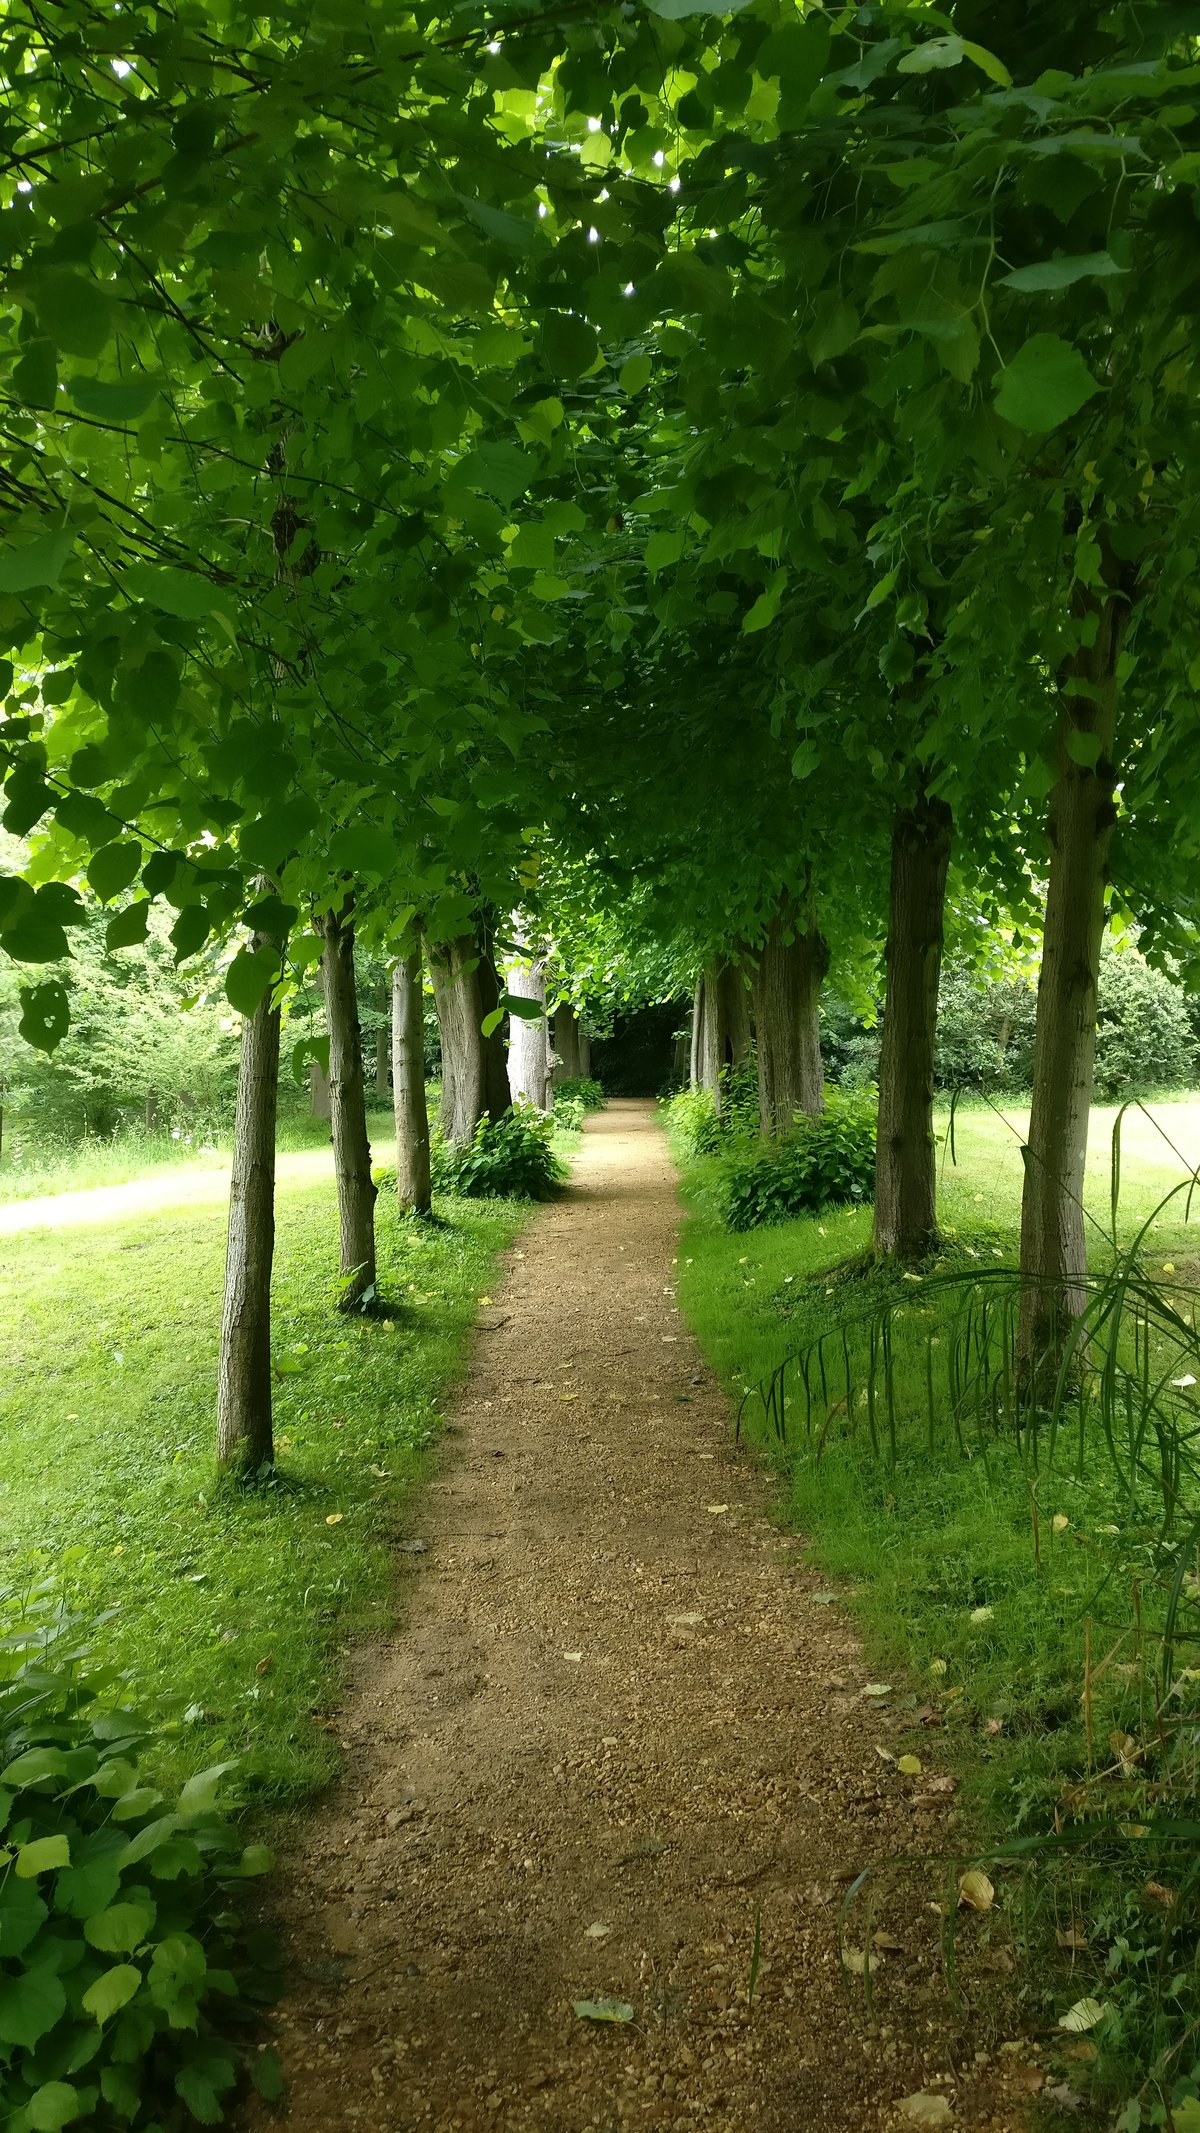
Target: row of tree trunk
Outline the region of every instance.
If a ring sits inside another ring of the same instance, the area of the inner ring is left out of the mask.
[[[247,1478],[273,1463],[270,1296],[274,1243],[275,1148],[281,1014],[269,991],[243,1025],[234,1134],[225,1287],[218,1370],[218,1461],[221,1468]],[[429,964],[441,1039],[443,1079],[439,1125],[446,1138],[469,1143],[482,1119],[499,1119],[518,1096],[550,1108],[552,1057],[546,1016],[544,965],[534,961],[508,970],[507,990],[540,1006],[537,1021],[513,1016],[507,1059],[501,1025],[499,977],[488,937],[482,928],[431,951]],[[348,895],[341,907],[320,917],[321,969],[329,1033],[329,1072],[313,1082],[327,1100],[338,1196],[342,1310],[367,1309],[375,1299],[377,1272],[374,1215],[376,1200],[366,1119],[366,1077],[356,981],[354,900]],[[423,1217],[431,1212],[430,1128],[427,1110],[422,954],[416,945],[393,965],[390,1077],[395,1119],[397,1198],[403,1212]],[[553,1035],[560,1077],[586,1071],[587,1039],[572,1008],[557,1008]]]
[[[1067,665],[1059,700],[1057,773],[1047,819],[1050,853],[1037,1017],[1034,1079],[1022,1198],[1020,1362],[1028,1374],[1053,1369],[1084,1303],[1087,1265],[1083,1196],[1087,1137],[1093,1086],[1099,966],[1114,809],[1118,671],[1127,607],[1118,589],[1090,601],[1088,641]],[[883,1038],[880,1057],[874,1248],[882,1256],[910,1262],[925,1257],[937,1243],[936,1147],[933,1128],[938,1001],[953,820],[947,802],[923,788],[893,819]],[[754,957],[741,953],[705,969],[697,992],[692,1041],[692,1079],[709,1087],[719,1108],[723,1094],[722,1069],[737,1065],[750,1049],[752,1002],[762,1129],[768,1136],[788,1130],[797,1112],[820,1113],[823,1101],[818,999],[829,956],[812,914],[784,897]]]

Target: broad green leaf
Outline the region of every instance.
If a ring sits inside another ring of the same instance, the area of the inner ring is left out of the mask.
[[[9,1959],[20,1957],[48,1915],[47,1906],[34,1883],[18,1881],[14,1876],[6,1875],[0,1887],[0,1958]]]
[[[112,337],[116,321],[116,310],[106,290],[92,277],[64,268],[54,267],[40,270],[30,277],[30,286],[37,312],[45,331],[60,349],[80,358],[98,355]]]
[[[530,1021],[537,1021],[544,1018],[545,1010],[540,1002],[522,995],[515,995],[506,991],[501,994],[501,1009],[507,1011],[519,1020]]]
[[[60,1874],[55,1891],[56,1909],[80,1920],[86,1920],[111,1904],[120,1887],[120,1868],[110,1853],[82,1864]]]
[[[268,945],[254,950],[243,948],[235,957],[226,974],[225,987],[227,997],[237,1012],[246,1016],[252,1015],[279,975],[280,963],[278,952]]]
[[[731,15],[741,11],[743,7],[749,4],[749,0],[645,0],[649,11],[664,19],[677,20],[692,15]]]
[[[744,617],[741,626],[742,634],[754,634],[769,626],[777,617],[782,597],[787,581],[787,571],[781,570],[773,574],[767,587],[756,599]]]
[[[1107,251],[1082,255],[1057,257],[1015,269],[999,278],[998,285],[1030,292],[1054,291],[1064,289],[1085,278],[1109,278],[1125,272]]]
[[[56,2024],[66,2009],[66,1994],[57,1974],[42,1964],[23,1971],[16,1976],[0,1979],[0,2041],[30,2049]]]
[[[19,1788],[36,1784],[53,1778],[66,1776],[70,1767],[66,1752],[61,1748],[43,1746],[24,1751],[0,1772],[0,1782],[8,1787]]]
[[[588,321],[573,313],[551,312],[543,320],[541,334],[541,350],[544,363],[552,375],[568,377],[577,376],[590,369],[600,351],[596,330]]]
[[[228,1870],[246,1878],[258,1877],[272,1871],[276,1862],[276,1856],[270,1848],[260,1842],[245,1846],[236,1865]]]
[[[42,1873],[70,1866],[70,1841],[63,1832],[37,1839],[19,1847],[13,1869],[18,1879],[32,1879]]]
[[[358,878],[370,877],[386,881],[397,869],[398,849],[396,837],[366,822],[338,830],[329,841],[329,858],[333,869]]]
[[[144,1943],[155,1922],[155,1910],[152,1904],[122,1901],[94,1914],[86,1921],[84,1932],[88,1943],[101,1952],[120,1954],[131,1953]]]
[[[206,577],[169,566],[135,563],[127,566],[122,576],[123,588],[129,596],[178,619],[199,621],[219,608],[229,608],[229,596]]]
[[[670,529],[653,533],[647,541],[644,556],[646,569],[653,574],[677,562],[682,556],[687,537],[686,533],[679,529]]]
[[[195,1774],[186,1781],[179,1796],[178,1811],[182,1818],[210,1814],[217,1805],[223,1780],[239,1766],[236,1760],[227,1760]]]
[[[573,2011],[580,2019],[594,2022],[626,2024],[633,2021],[634,2011],[632,2004],[608,1997],[580,2000],[572,2003]]]
[[[102,2095],[120,2117],[131,2120],[137,2112],[141,2098],[141,2086],[138,2074],[134,2069],[123,2065],[109,2065],[102,2069],[100,2077]]]
[[[999,414],[1016,427],[1030,433],[1046,433],[1074,415],[1102,388],[1077,349],[1056,335],[1041,334],[1031,337],[1000,374],[995,404]]]
[[[140,872],[144,858],[143,847],[131,840],[118,840],[104,846],[92,856],[87,868],[87,880],[99,900],[108,901],[133,883]]]
[[[101,2026],[127,2005],[143,1984],[142,1972],[133,1964],[119,1964],[102,1973],[83,1995],[82,2006]]]
[[[283,2073],[277,2052],[273,2047],[268,2047],[260,2053],[251,2065],[251,2079],[256,2090],[268,2101],[278,2101],[283,2095],[285,2086]]]
[[[81,2114],[83,2104],[78,2089],[69,2082],[53,2081],[40,2086],[30,2098],[27,2107],[28,2123],[32,2133],[59,2133],[59,2129],[75,2121]]]
[[[1099,760],[1101,752],[1101,742],[1099,736],[1092,732],[1072,727],[1066,737],[1067,752],[1072,761],[1086,768],[1093,769]]]
[[[109,951],[138,944],[146,939],[151,904],[148,899],[134,901],[111,919],[106,929],[106,945]]]
[[[74,536],[67,528],[41,534],[31,542],[16,548],[7,548],[0,556],[0,593],[19,593],[34,589],[55,587],[73,547]]]
[[[235,2072],[232,2062],[207,2053],[204,2058],[187,2062],[175,2078],[175,2089],[192,2114],[203,2125],[214,2125],[222,2122],[225,2114],[220,2097],[234,2084]]]
[[[966,56],[1001,88],[1011,88],[1013,78],[1008,69],[995,53],[973,41],[963,40],[963,49]]]
[[[485,1016],[481,1025],[481,1033],[486,1038],[491,1036],[502,1025],[505,1009],[501,1006],[491,1011]]]
[[[648,384],[653,374],[653,359],[649,354],[639,353],[628,358],[622,366],[619,375],[619,383],[622,391],[628,394],[636,394]]]
[[[69,395],[81,412],[97,420],[119,425],[140,420],[149,410],[161,391],[161,382],[146,378],[112,381],[73,377],[68,384]]]

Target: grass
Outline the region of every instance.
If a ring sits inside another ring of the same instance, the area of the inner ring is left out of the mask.
[[[131,1182],[166,1171],[182,1173],[228,1169],[231,1158],[231,1129],[191,1132],[129,1128],[108,1139],[92,1139],[71,1143],[40,1143],[23,1139],[18,1132],[7,1131],[0,1167],[0,1204],[71,1190],[84,1190]],[[281,1152],[316,1150],[329,1146],[329,1124],[304,1109],[285,1107],[279,1121],[276,1144]],[[394,1129],[390,1109],[383,1106],[368,1112],[368,1127],[374,1142],[386,1145]]]
[[[279,1194],[274,1329],[280,1486],[248,1496],[214,1487],[214,1383],[225,1235],[225,1208],[207,1205],[115,1221],[103,1229],[32,1231],[0,1239],[0,1578],[11,1584],[63,1563],[78,1613],[96,1621],[100,1655],[130,1672],[138,1697],[175,1694],[186,1717],[174,1751],[181,1771],[242,1754],[258,1797],[295,1802],[332,1773],[334,1755],[322,1722],[337,1694],[342,1655],[351,1636],[388,1621],[397,1596],[391,1540],[412,1521],[438,1436],[443,1398],[459,1371],[479,1300],[528,1211],[512,1202],[444,1202],[440,1226],[403,1222],[387,1200],[378,1207],[381,1292],[399,1306],[394,1319],[342,1320],[334,1311],[338,1219],[330,1176],[285,1185]]]
[[[1063,1456],[1036,1473],[1005,1431],[968,1430],[960,1447],[938,1392],[932,1451],[926,1372],[929,1337],[948,1345],[949,1294],[883,1269],[838,1278],[870,1241],[870,1209],[839,1211],[735,1237],[719,1225],[715,1160],[684,1163],[688,1218],[681,1247],[680,1300],[710,1359],[736,1399],[770,1376],[783,1359],[830,1331],[825,1438],[808,1437],[801,1377],[792,1370],[787,1446],[768,1433],[762,1403],[746,1401],[746,1428],[778,1466],[782,1517],[808,1535],[824,1574],[840,1584],[860,1626],[872,1673],[902,1685],[914,1717],[913,1750],[959,1771],[968,1821],[982,1844],[1100,1821],[1133,1829],[1172,1811],[1194,1814],[1196,1748],[1183,1732],[1170,1748],[1153,1740],[1155,1629],[1162,1625],[1161,1550],[1145,1505],[1131,1507],[1099,1444],[1089,1444],[1082,1474]],[[1089,1992],[1108,2006],[1092,2071],[1105,2100],[1129,2099],[1159,2054],[1176,2050],[1161,2096],[1197,2055],[1195,2044],[1176,2051],[1200,2011],[1195,1919],[1173,1918],[1145,1888],[1180,1882],[1179,1853],[1125,1841],[1112,1856],[995,1874],[1015,1939],[1038,1957],[1022,1983],[1029,2025],[1048,2027]],[[946,1269],[969,1274],[1015,1262],[1022,1172],[1018,1128],[1026,1115],[970,1108],[955,1119],[955,1167],[946,1158],[941,1197]],[[1129,1113],[1122,1126],[1121,1230],[1147,1220],[1182,1168],[1146,1120]],[[890,1302],[900,1313],[894,1356],[896,1457],[893,1461],[880,1400],[872,1455],[866,1386],[870,1315]],[[1104,1260],[1109,1216],[1111,1109],[1095,1113],[1087,1180],[1095,1259]],[[1187,1224],[1181,1199],[1148,1231],[1148,1264],[1186,1270],[1197,1257],[1200,1205]],[[1200,1158],[1200,1101],[1154,1107],[1189,1164]],[[1111,1742],[1150,1742],[1129,1768]],[[853,1382],[845,1400],[840,1329],[846,1328]],[[1145,2125],[1164,2122],[1152,2088],[1144,2096]],[[1083,1944],[1063,1953],[1056,1937],[1064,1925]]]

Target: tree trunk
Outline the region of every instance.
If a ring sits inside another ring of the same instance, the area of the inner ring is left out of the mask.
[[[744,976],[739,968],[730,964],[712,963],[705,970],[700,997],[701,1005],[698,1049],[699,1059],[699,1080],[712,1093],[717,1111],[721,1109],[724,1089],[722,1070],[736,1066],[748,1054],[751,1044],[749,997]]]
[[[536,960],[530,963],[510,966],[505,974],[509,996],[531,1000],[543,1010],[535,1021],[511,1014],[508,1061],[508,1076],[513,1101],[522,1100],[546,1111],[551,1105],[549,1034],[545,1013],[545,968],[543,962]]]
[[[217,1457],[219,1469],[248,1479],[256,1475],[274,1459],[270,1338],[271,1281],[274,1241],[275,1136],[280,1045],[280,1015],[267,992],[252,1015],[243,1021],[236,1104],[223,1310],[219,1344]],[[258,936],[253,946],[276,946]]]
[[[419,947],[395,964],[393,975],[393,1094],[396,1130],[397,1194],[401,1211],[427,1217],[431,1211],[430,1139],[425,1086],[424,1008]]]
[[[430,967],[441,1036],[443,1071],[440,1129],[447,1139],[460,1143],[470,1142],[482,1117],[497,1119],[510,1107],[506,1060],[499,1026],[486,1040],[482,1033],[483,1019],[499,1005],[499,982],[490,954],[473,935],[463,935],[446,945],[430,949]]]
[[[340,912],[330,911],[322,916],[322,976],[330,1039],[329,1091],[339,1214],[342,1287],[338,1308],[351,1311],[373,1297],[376,1283],[376,1255],[374,1229],[376,1190],[371,1177],[371,1156],[366,1123],[364,1067],[355,975],[353,900],[347,896]]]
[[[590,1034],[583,1026],[579,1024],[577,1035],[579,1072],[582,1079],[590,1079],[591,1073]]]
[[[310,1064],[310,1113],[316,1119],[330,1120],[331,1116],[331,1097],[328,1077],[317,1059],[313,1059]]]
[[[946,881],[952,840],[952,814],[945,802],[922,794],[913,808],[897,810],[893,820],[889,928],[886,955],[886,991],[880,1064],[874,1241],[875,1252],[904,1261],[922,1258],[936,1245],[936,1153],[932,1123],[938,996],[943,942]]]
[[[386,1104],[390,1094],[389,1070],[392,1035],[388,1025],[389,990],[385,980],[381,980],[377,987],[376,1004],[380,1019],[375,1035],[375,1061],[374,1076],[376,1097],[381,1104]]]
[[[773,918],[754,970],[754,1000],[761,1124],[764,1135],[787,1134],[798,1110],[817,1117],[825,1105],[819,1029],[820,990],[829,965],[829,947],[809,915],[808,923],[792,899],[784,897]]]
[[[1127,614],[1124,603],[1113,596],[1090,604],[1096,619],[1095,640],[1069,660],[1063,680],[1074,687],[1060,698],[1058,774],[1049,805],[1050,860],[1036,1026],[1032,1106],[1025,1163],[1021,1232],[1022,1299],[1018,1349],[1022,1373],[1035,1380],[1056,1368],[1073,1324],[1085,1305],[1086,1247],[1083,1200],[1086,1148],[1093,1079],[1100,947],[1104,928],[1107,866],[1114,824],[1115,744],[1118,705],[1117,668]],[[1072,736],[1090,736],[1099,749],[1095,765],[1085,766],[1069,753]]]
[[[553,1032],[553,1048],[559,1062],[553,1074],[556,1081],[581,1078],[580,1047],[580,1027],[574,1006],[562,1001],[555,1010]]]
[[[693,1087],[701,1085],[704,1011],[704,977],[703,972],[697,981],[693,1004],[690,1049],[689,1083]]]

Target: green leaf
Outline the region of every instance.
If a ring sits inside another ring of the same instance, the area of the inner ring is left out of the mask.
[[[44,1872],[70,1866],[70,1841],[64,1833],[57,1833],[30,1842],[18,1848],[13,1870],[18,1879],[32,1879]]]
[[[653,374],[653,359],[649,354],[641,353],[629,357],[622,366],[619,375],[619,383],[622,391],[632,395],[642,390],[649,382]]]
[[[31,2133],[54,2133],[80,2116],[83,2107],[79,2091],[69,2082],[53,2081],[43,2085],[34,2092],[26,2106]]]
[[[32,542],[15,549],[9,549],[0,559],[0,593],[20,593],[31,589],[55,587],[73,547],[74,535],[66,528],[42,534]]]
[[[610,1997],[603,1997],[591,2000],[580,2000],[572,2003],[573,2011],[580,2019],[602,2023],[631,2023],[634,2017],[634,2010],[631,2004]]]
[[[44,1746],[28,1750],[9,1763],[0,1773],[0,1782],[6,1786],[16,1788],[34,1785],[47,1779],[66,1776],[70,1768],[66,1752],[60,1748]]]
[[[210,1814],[216,1807],[223,1779],[239,1767],[236,1760],[227,1760],[195,1774],[186,1781],[178,1799],[178,1812],[184,1818]]]
[[[599,350],[598,336],[594,327],[577,314],[551,311],[543,320],[541,334],[541,353],[545,365],[552,375],[570,377],[579,375],[591,368],[597,358]]]
[[[47,333],[60,349],[72,355],[86,357],[98,355],[108,343],[114,331],[116,312],[108,294],[95,279],[64,268],[49,268],[34,274],[29,281],[39,318]]]
[[[237,1012],[246,1016],[252,1015],[279,975],[280,959],[277,950],[265,945],[256,950],[241,949],[226,972],[225,987],[227,997]]]
[[[485,1016],[481,1025],[481,1033],[486,1038],[490,1037],[503,1023],[505,1009],[501,1006],[490,1012]]]
[[[139,1990],[143,1982],[141,1970],[130,1964],[119,1964],[102,1973],[83,1995],[83,2009],[102,2025],[127,2004]]]
[[[1035,434],[1049,431],[1078,412],[1101,387],[1077,349],[1056,335],[1041,334],[1031,337],[1001,373],[995,402],[998,414],[1021,430]]]
[[[251,2079],[256,2090],[267,2101],[278,2101],[283,2095],[285,2086],[283,2073],[277,2052],[273,2047],[268,2047],[258,2055],[251,2068]]]
[[[123,1954],[133,1952],[144,1943],[155,1922],[155,1907],[149,1903],[126,1902],[115,1904],[93,1915],[85,1922],[84,1935],[89,1944],[101,1952]]]
[[[1072,761],[1086,768],[1093,769],[1099,760],[1101,752],[1101,741],[1099,736],[1092,732],[1072,727],[1066,737],[1067,752]]]
[[[787,570],[781,570],[774,573],[766,588],[754,602],[744,617],[741,626],[743,634],[754,634],[769,626],[776,619],[787,580]]]
[[[138,2110],[141,2099],[141,2087],[136,2073],[129,2067],[122,2065],[109,2065],[102,2069],[100,2079],[102,2096],[119,2116],[132,2120]]]
[[[0,1958],[19,1958],[48,1916],[48,1909],[35,1884],[19,1882],[13,1876],[6,1876],[0,1887]]]
[[[676,528],[653,533],[647,541],[644,556],[646,569],[652,574],[675,563],[681,558],[687,538],[685,531]]]
[[[24,837],[55,803],[57,796],[33,763],[20,763],[11,773],[4,788],[5,809],[4,825],[14,837]]]
[[[110,1852],[60,1874],[55,1891],[56,1909],[74,1918],[84,1921],[110,1904],[120,1888],[120,1869]]]
[[[145,378],[110,382],[74,376],[68,383],[68,392],[81,412],[100,421],[117,424],[137,421],[151,408],[161,389],[160,381]]]
[[[276,1856],[270,1848],[260,1842],[245,1846],[236,1865],[225,1870],[241,1877],[254,1878],[272,1871],[276,1863]]]
[[[525,996],[502,992],[501,997],[501,1009],[507,1011],[518,1019],[532,1022],[542,1020],[546,1013],[540,1002]]]
[[[692,15],[731,15],[741,11],[743,7],[749,4],[749,0],[645,0],[650,12],[668,20],[677,20]]]
[[[385,881],[396,872],[398,855],[396,837],[366,822],[339,830],[329,840],[329,857],[333,870],[357,877],[370,877]]]
[[[228,595],[204,577],[171,567],[135,563],[126,567],[122,579],[123,588],[131,597],[178,619],[199,620],[219,609],[232,612]]]
[[[44,1964],[25,1970],[15,1977],[0,1979],[0,2041],[30,2049],[56,2024],[66,2009],[66,1994],[57,1974]]]
[[[175,2089],[195,2118],[203,2125],[219,2125],[224,2115],[220,2094],[234,2084],[235,2072],[230,2061],[209,2054],[202,2058],[184,2065],[175,2079]]]
[[[1085,278],[1110,278],[1125,272],[1107,251],[1088,254],[1059,257],[1017,268],[998,278],[998,285],[1031,292],[1054,291],[1064,289]]]
[[[292,1049],[292,1071],[295,1082],[300,1085],[303,1078],[303,1068],[310,1059],[317,1062],[323,1074],[328,1075],[329,1053],[329,1039],[327,1035],[323,1037],[308,1037],[300,1039]]]
[[[964,39],[955,34],[927,40],[907,51],[897,62],[897,72],[912,75],[921,75],[937,70],[947,69],[960,64],[966,55],[966,44]]]
[[[963,40],[964,54],[1000,87],[1011,88],[1013,79],[1008,69],[995,53],[973,41]]]
[[[141,871],[144,855],[141,845],[130,840],[116,840],[104,846],[92,856],[87,868],[87,878],[90,886],[100,901],[108,901],[133,883]]]
[[[106,929],[106,946],[109,951],[138,944],[146,939],[148,931],[148,922],[151,905],[149,898],[133,902],[110,920]]]

